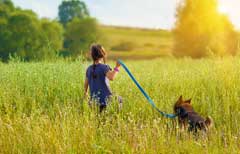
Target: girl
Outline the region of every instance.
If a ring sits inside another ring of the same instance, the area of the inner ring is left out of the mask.
[[[108,103],[108,100],[112,97],[112,93],[110,89],[109,82],[109,80],[113,81],[118,73],[119,72],[120,64],[117,62],[115,67],[113,71],[109,66],[105,64],[106,60],[106,53],[104,49],[101,45],[97,44],[93,44],[95,45],[92,45],[90,50],[92,59],[93,60],[93,64],[89,66],[86,72],[86,76],[84,88],[85,90],[85,94],[83,95],[87,96],[88,92],[88,87],[90,87],[90,102],[95,101],[99,106],[100,112],[102,112],[106,107]],[[122,103],[121,98],[118,98],[120,104]]]

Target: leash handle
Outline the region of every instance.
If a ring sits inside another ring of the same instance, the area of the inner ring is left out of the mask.
[[[123,61],[119,59],[118,61],[124,69],[135,84],[142,93],[146,98],[147,99],[149,104],[155,109],[163,116],[167,118],[171,118],[172,119],[176,117],[176,115],[174,114],[168,114],[164,112],[157,108],[157,107],[149,95],[148,95],[137,81],[128,68],[124,63]]]

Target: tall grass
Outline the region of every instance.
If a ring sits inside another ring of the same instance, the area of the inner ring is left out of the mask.
[[[192,103],[196,111],[205,116],[210,115],[214,120],[214,127],[207,135],[201,134],[197,137],[185,132],[180,132],[175,121],[161,117],[158,113],[154,111],[123,70],[112,84],[112,90],[117,94],[123,96],[124,100],[124,105],[121,111],[117,111],[117,103],[113,102],[107,109],[106,113],[100,115],[96,110],[88,108],[87,101],[82,99],[83,93],[83,85],[85,74],[85,69],[90,64],[83,62],[67,62],[61,61],[54,63],[18,63],[0,64],[0,153],[97,153],[239,153],[240,149],[240,130],[239,126],[240,116],[239,112],[240,108],[239,100],[240,96],[240,63],[239,58],[227,58],[223,59],[206,59],[198,60],[184,59],[180,60],[176,59],[163,59],[148,61],[126,61],[127,64],[144,88],[150,95],[156,103],[159,108],[167,112],[172,112],[172,106],[180,95],[193,99]]]

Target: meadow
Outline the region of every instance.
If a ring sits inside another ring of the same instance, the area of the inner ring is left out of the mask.
[[[108,51],[111,51],[109,55],[110,60],[111,59],[116,59],[116,57],[126,59],[153,59],[157,57],[163,57],[170,56],[172,55],[173,37],[171,31],[158,29],[154,29],[134,28],[127,27],[105,26],[100,26],[100,31],[103,35],[101,41],[100,41]]]
[[[0,63],[0,153],[38,153],[42,154],[51,153],[67,153],[71,154],[78,153],[154,153],[187,153],[191,154],[196,153],[240,153],[240,129],[239,125],[240,117],[240,86],[240,59],[236,57],[191,60],[187,58],[183,59],[165,58],[150,60],[135,61],[131,60],[125,62],[140,83],[156,103],[161,110],[172,113],[173,105],[181,94],[185,98],[192,98],[192,103],[196,111],[205,117],[209,115],[214,119],[214,127],[209,131],[207,135],[201,134],[195,136],[179,130],[175,120],[171,120],[160,116],[149,104],[129,78],[126,73],[122,70],[116,80],[111,83],[112,89],[117,95],[121,95],[124,99],[124,105],[121,111],[117,110],[117,102],[112,102],[105,113],[100,115],[97,111],[88,107],[87,100],[83,100],[83,85],[85,74],[85,69],[91,63],[79,60],[74,62],[69,61],[45,62],[33,63],[11,62],[8,64]]]

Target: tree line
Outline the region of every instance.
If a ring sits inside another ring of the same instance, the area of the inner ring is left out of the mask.
[[[51,20],[46,18],[40,19],[35,12],[29,10],[25,10],[15,6],[11,0],[0,0],[0,59],[7,62],[11,56],[16,56],[25,61],[52,59],[60,56],[67,57],[69,56],[75,58],[87,51],[91,43],[99,41],[100,39],[99,25],[96,19],[91,17],[86,5],[83,1],[77,0],[63,0],[59,7],[58,18],[54,20]],[[179,4],[176,13],[176,22],[173,30],[174,38],[174,43],[173,54],[178,57],[189,56],[195,58],[205,57],[211,55],[221,56],[230,55],[236,55],[239,48],[239,35],[226,15],[219,13],[218,8],[218,0],[183,0]]]
[[[55,20],[51,20],[46,18],[40,19],[35,12],[29,10],[25,10],[15,6],[11,0],[0,0],[0,59],[4,61],[8,61],[11,56],[15,56],[20,57],[23,61],[52,59],[58,56],[67,56],[76,57],[86,51],[91,43],[97,41],[98,37],[98,24],[96,20],[90,16],[89,12],[86,6],[83,2],[76,0],[63,1],[59,8],[59,17]]]

